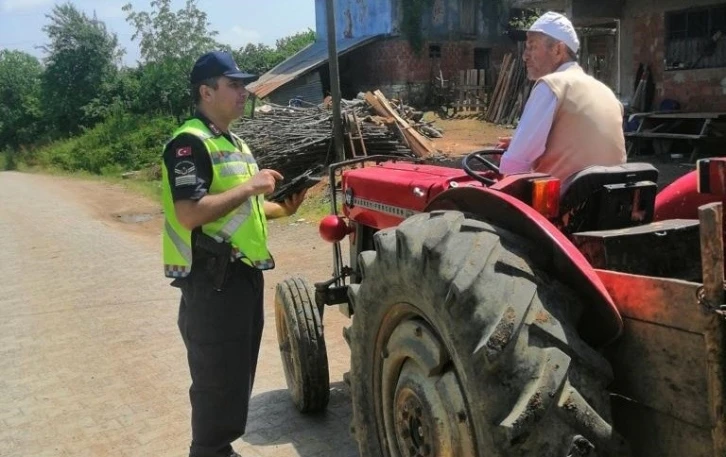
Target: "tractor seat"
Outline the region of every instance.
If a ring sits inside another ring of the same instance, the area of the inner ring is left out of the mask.
[[[653,165],[646,163],[628,163],[614,166],[592,166],[570,176],[562,184],[562,196],[560,202],[560,211],[564,231],[570,233],[578,231],[616,229],[652,222],[659,171]]]

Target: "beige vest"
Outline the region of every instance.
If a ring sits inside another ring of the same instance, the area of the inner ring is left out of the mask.
[[[563,71],[556,72],[540,78],[537,84],[544,83],[550,87],[558,99],[558,103],[553,122],[546,144],[545,151],[534,164],[534,171],[549,174],[563,180],[582,169],[595,165],[605,166],[626,163],[626,154],[622,123],[623,119],[623,107],[609,87],[585,73],[579,65],[575,64]]]

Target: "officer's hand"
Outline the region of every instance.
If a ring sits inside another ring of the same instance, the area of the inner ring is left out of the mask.
[[[286,216],[290,216],[296,212],[304,200],[306,195],[307,189],[305,189],[285,199],[284,202],[279,203],[280,207],[284,210]]]
[[[266,169],[262,169],[256,174],[246,183],[252,195],[269,194],[274,192],[277,181],[281,181],[283,177],[280,173],[274,170]]]

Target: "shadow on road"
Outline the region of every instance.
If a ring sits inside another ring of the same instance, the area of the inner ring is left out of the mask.
[[[350,431],[352,416],[349,390],[344,383],[331,384],[330,401],[325,412],[313,415],[304,415],[298,412],[291,400],[287,390],[278,390],[261,393],[253,397],[251,401],[247,432],[243,438],[244,442],[254,446],[269,446],[292,445],[301,457],[358,457],[358,450]]]

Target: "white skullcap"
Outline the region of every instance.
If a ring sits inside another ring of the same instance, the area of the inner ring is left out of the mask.
[[[562,42],[574,52],[577,53],[579,49],[580,43],[571,21],[561,14],[553,12],[546,12],[536,20],[528,30],[531,32],[540,32]]]

